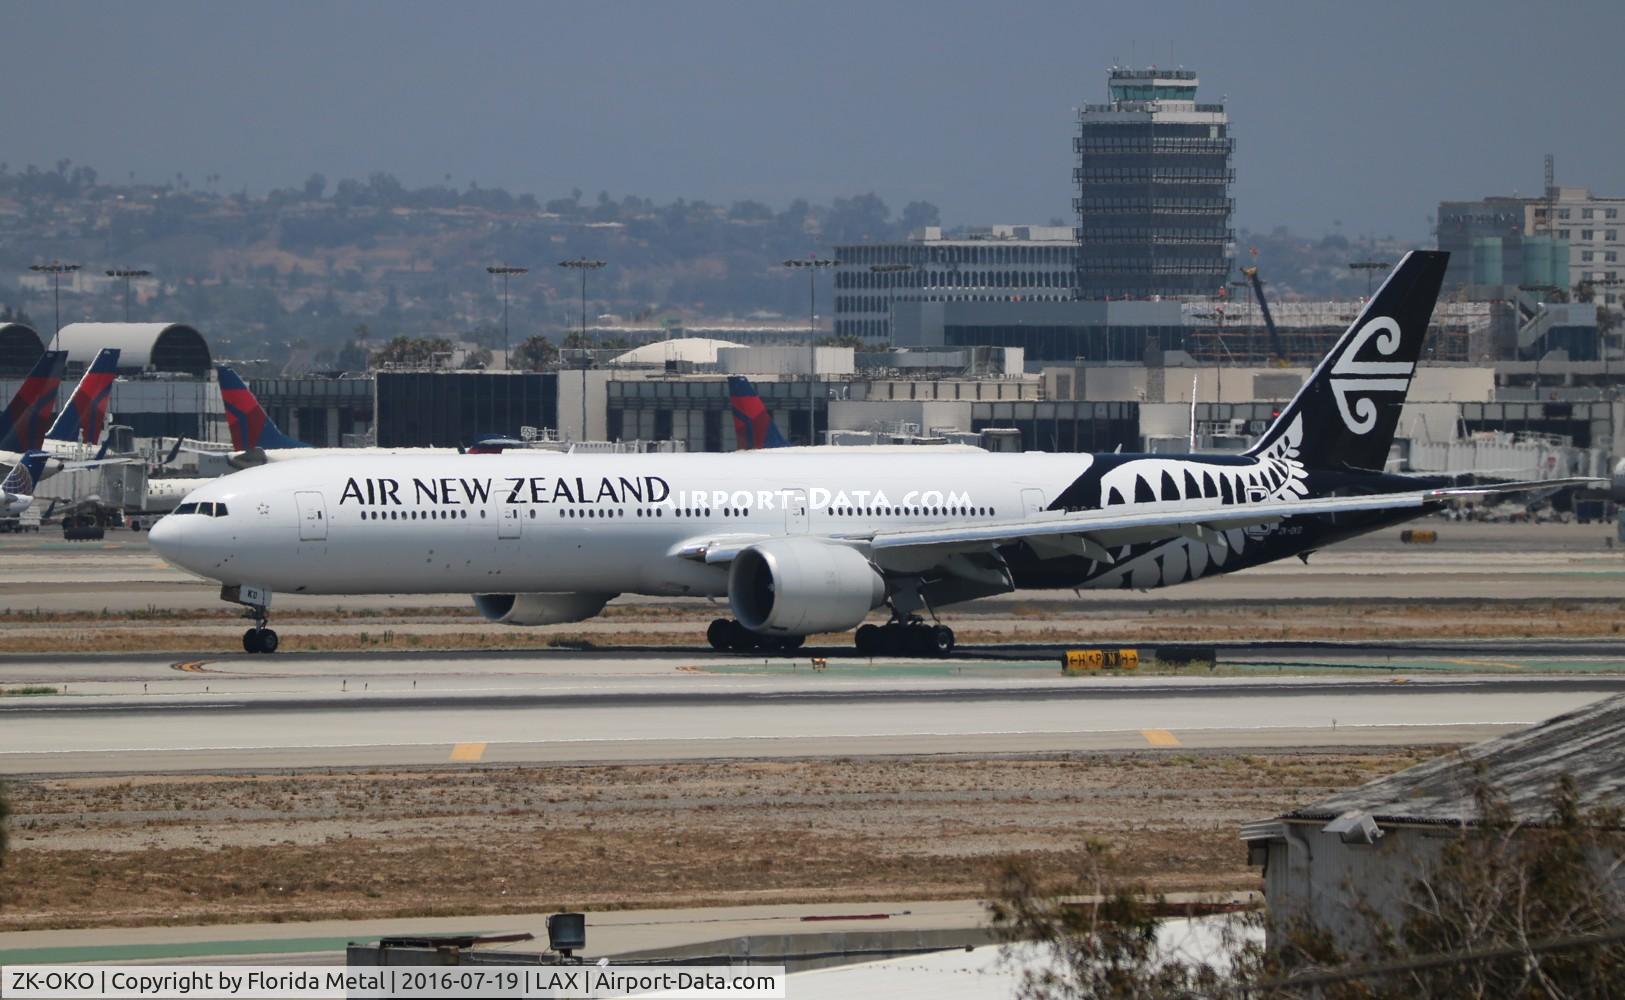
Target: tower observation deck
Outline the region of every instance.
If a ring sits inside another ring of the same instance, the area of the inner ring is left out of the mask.
[[[1078,112],[1078,130],[1074,139],[1077,229],[1076,294],[1084,299],[1211,295],[1224,284],[1230,268],[1234,231],[1230,228],[1233,139],[1224,105],[1196,102],[1198,79],[1193,71],[1113,68],[1108,75],[1108,103],[1084,105]]]

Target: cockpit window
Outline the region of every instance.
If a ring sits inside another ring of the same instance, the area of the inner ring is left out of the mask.
[[[197,513],[203,516],[214,517],[214,504],[211,502],[198,503]]]
[[[193,514],[197,512],[198,504],[194,503],[181,503],[172,513],[175,515],[182,515]]]
[[[223,503],[216,503],[214,517],[223,517],[227,516],[227,504]]]

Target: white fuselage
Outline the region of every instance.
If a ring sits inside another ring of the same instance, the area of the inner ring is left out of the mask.
[[[633,454],[361,455],[278,462],[225,476],[192,492],[186,503],[226,504],[226,516],[172,515],[154,527],[152,543],[167,560],[226,585],[250,585],[297,593],[528,593],[573,591],[662,595],[724,595],[727,569],[680,555],[686,546],[792,535],[835,538],[887,529],[1004,522],[1040,511],[1092,463],[1088,454],[868,453],[856,448],[834,453]]]

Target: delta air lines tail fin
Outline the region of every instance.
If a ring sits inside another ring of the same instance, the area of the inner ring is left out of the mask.
[[[0,416],[0,451],[21,452],[37,449],[42,444],[56,404],[57,392],[65,367],[67,351],[47,351],[39,359]]]
[[[736,434],[737,450],[787,447],[788,442],[774,423],[757,390],[747,377],[740,375],[732,375],[728,377],[730,409],[732,413]]]
[[[1409,251],[1248,455],[1265,455],[1284,439],[1290,445],[1295,437],[1297,459],[1310,468],[1383,471],[1441,285],[1450,254],[1438,251]]]
[[[116,378],[120,349],[104,348],[97,355],[82,377],[64,408],[46,435],[46,439],[74,443],[95,444],[101,436],[109,406],[111,389]]]
[[[234,450],[244,452],[257,448],[264,449],[304,448],[311,446],[287,436],[277,428],[244,381],[230,367],[222,365],[217,368],[221,394]]]

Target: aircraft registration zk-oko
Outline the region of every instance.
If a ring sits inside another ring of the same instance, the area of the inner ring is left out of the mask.
[[[246,469],[199,488],[149,532],[152,546],[169,562],[222,584],[222,599],[245,605],[256,623],[243,637],[247,651],[274,651],[277,635],[266,627],[272,594],[462,593],[492,622],[539,626],[588,619],[619,594],[727,597],[734,618],[713,621],[707,638],[718,650],[793,649],[808,635],[857,628],[861,651],[947,655],[955,643],[949,627],[929,622],[943,606],[1024,588],[1153,589],[1290,557],[1437,510],[1454,500],[1594,481],[1568,480],[1465,488],[1382,472],[1445,270],[1447,253],[1418,251],[1408,254],[1252,450],[1237,455],[1052,454],[786,448],[718,454],[578,455],[377,455],[313,458]],[[882,606],[891,612],[885,625],[862,623]]]

